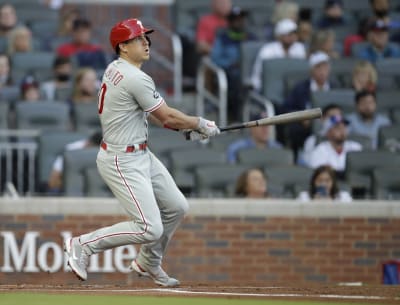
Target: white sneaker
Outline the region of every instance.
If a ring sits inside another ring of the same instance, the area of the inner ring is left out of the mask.
[[[146,276],[152,278],[154,282],[158,285],[165,287],[176,287],[180,285],[180,281],[176,279],[168,276],[168,274],[160,267],[154,269],[156,270],[147,270],[145,269],[136,262],[136,260],[133,260],[130,266],[131,270],[136,272],[139,276]]]
[[[64,250],[68,257],[68,264],[73,272],[79,279],[83,281],[87,280],[87,272],[86,270],[89,263],[89,256],[84,250],[78,238],[67,238],[64,244]]]

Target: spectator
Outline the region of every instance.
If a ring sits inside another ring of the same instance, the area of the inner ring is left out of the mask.
[[[257,90],[261,90],[262,64],[263,60],[269,59],[282,58],[306,58],[306,52],[305,48],[303,44],[297,41],[298,40],[296,32],[297,30],[297,24],[293,20],[289,19],[283,19],[277,23],[274,32],[277,41],[267,43],[263,45],[257,55],[253,69],[252,77],[251,79],[253,87]]]
[[[51,172],[48,181],[47,190],[51,193],[59,193],[62,191],[63,183],[62,179],[63,173],[63,168],[64,166],[62,153],[56,159],[53,164]],[[102,136],[101,132],[95,132],[88,138],[75,141],[66,145],[64,151],[70,151],[74,150],[83,149],[100,145],[101,140]]]
[[[314,150],[310,153],[309,164],[310,168],[316,168],[322,165],[329,165],[341,175],[345,172],[346,154],[351,151],[358,151],[362,150],[362,146],[358,143],[347,139],[348,135],[348,131],[347,126],[349,122],[341,116],[332,116],[324,121],[321,132],[321,136],[326,137],[326,140],[317,145]]]
[[[54,60],[53,65],[53,79],[45,82],[42,84],[41,88],[44,93],[46,99],[51,101],[56,99],[56,90],[58,89],[71,88],[71,77],[73,68],[70,58],[61,56],[57,56]]]
[[[227,158],[228,162],[233,163],[237,162],[237,155],[239,151],[243,149],[256,148],[262,149],[273,148],[278,148],[276,149],[282,148],[282,145],[278,142],[270,138],[270,126],[260,126],[258,127],[250,128],[249,133],[250,131],[250,136],[246,137],[247,138],[240,139],[230,144],[227,149]],[[251,120],[257,120],[266,117],[265,115],[255,115],[251,117]]]
[[[352,49],[353,45],[362,42],[366,41],[367,37],[368,31],[369,18],[366,17],[359,20],[358,25],[358,29],[356,34],[352,33],[345,37],[344,41],[343,52],[344,56],[349,57],[353,55],[352,53]]]
[[[280,1],[275,4],[273,13],[271,17],[270,23],[266,25],[266,35],[265,37],[267,41],[275,39],[274,38],[273,29],[280,20],[286,19],[290,19],[294,21],[296,23],[298,22],[299,14],[299,6],[297,3],[289,1]]]
[[[0,6],[0,36],[7,36],[10,31],[17,25],[18,21],[16,11],[13,5],[9,4],[10,3],[5,3]]]
[[[84,19],[77,19],[73,21],[72,35],[72,39],[70,42],[60,45],[57,50],[57,54],[63,56],[68,57],[75,56],[80,67],[91,67],[95,69],[101,69],[105,68],[106,64],[106,60],[105,55],[101,47],[95,44],[91,43],[91,37],[92,33],[91,28],[91,24],[88,20]]]
[[[356,93],[355,99],[356,107],[356,112],[350,114],[347,118],[350,123],[349,130],[351,134],[367,136],[371,139],[371,144],[372,148],[376,149],[378,142],[378,132],[380,127],[386,126],[391,124],[390,119],[385,115],[376,113],[377,105],[375,93],[367,90],[363,90]]]
[[[33,45],[32,34],[29,28],[28,28],[24,26],[19,26],[10,31],[8,38],[8,54],[11,56],[16,53],[22,53],[31,52],[33,49]]]
[[[11,73],[11,62],[9,56],[5,54],[1,54],[0,52],[0,90],[2,87],[14,85],[13,84]]]
[[[377,72],[374,66],[370,62],[366,61],[360,61],[355,64],[352,73],[352,86],[355,91],[363,91],[361,90],[375,91],[376,89],[378,78]]]
[[[313,26],[311,21],[312,15],[312,10],[308,8],[302,8],[299,13],[298,30],[298,41],[304,43],[305,46],[308,46],[310,43],[313,31]]]
[[[268,197],[268,189],[267,178],[265,174],[262,169],[257,168],[253,168],[247,170],[240,175],[237,180],[235,190],[235,195],[239,197],[251,198],[255,198],[259,199]]]
[[[80,17],[80,13],[78,9],[72,8],[73,9],[63,10],[63,11],[59,20],[57,35],[59,37],[69,37],[72,35],[73,31],[73,27],[74,21]]]
[[[400,57],[400,49],[392,44],[389,43],[389,30],[388,25],[381,20],[371,20],[368,26],[368,33],[367,38],[369,43],[355,55],[359,58],[369,61],[374,64],[378,61],[384,58],[396,58]]]
[[[39,83],[33,76],[29,75],[25,76],[21,83],[21,89],[20,87],[21,93],[21,100],[23,101],[30,102],[34,102],[40,100],[41,95],[40,94]]]
[[[325,3],[324,13],[322,17],[318,20],[317,25],[318,28],[321,29],[331,28],[333,27],[342,26],[346,24],[346,21],[343,15],[343,4],[341,0],[326,0]]]
[[[304,142],[303,148],[299,155],[298,160],[298,164],[302,165],[306,165],[309,164],[309,158],[311,153],[320,141],[321,140],[321,136],[317,134],[314,133],[309,136],[308,136]],[[325,121],[325,120],[332,116],[342,116],[343,112],[340,106],[335,104],[329,104],[323,108],[322,111],[321,123],[322,125]]]
[[[389,0],[370,0],[370,6],[374,14],[374,17],[377,19],[381,20],[387,24],[391,23],[390,22],[389,11]]]
[[[319,51],[319,52],[312,54],[309,59],[310,73],[310,77],[296,84],[293,89],[289,92],[288,97],[282,106],[285,112],[304,110],[312,107],[312,93],[319,91],[328,91],[333,88],[337,88],[338,84],[334,81],[329,79],[330,71],[330,61],[329,57],[326,53]],[[286,126],[288,133],[287,137],[293,150],[297,154],[298,150],[302,147],[305,140],[311,133],[311,126],[310,121],[303,121],[299,123],[296,123]]]
[[[352,197],[348,192],[339,190],[336,174],[334,170],[330,166],[322,165],[315,169],[312,175],[308,192],[304,191],[299,193],[298,200],[309,202],[308,201],[316,199],[324,199],[333,200],[341,202],[352,202]]]
[[[230,121],[239,121],[242,110],[242,101],[243,99],[240,69],[240,46],[243,41],[251,40],[255,38],[251,33],[247,32],[245,28],[248,12],[243,10],[239,7],[235,6],[227,17],[228,23],[228,27],[217,34],[211,53],[211,59],[219,66],[225,70],[228,81],[228,115]]]
[[[211,5],[212,11],[211,13],[201,17],[197,25],[196,36],[196,47],[198,52],[202,55],[208,55],[211,51],[218,28],[225,28],[227,24],[226,17],[231,11],[232,5],[230,0],[211,0]]]
[[[98,81],[96,71],[93,69],[88,67],[79,69],[75,77],[73,85],[72,94],[72,100],[73,104],[80,103],[89,103],[97,101]]]
[[[325,53],[332,59],[339,58],[339,54],[335,49],[335,33],[334,31],[330,29],[325,29],[327,30],[319,30],[313,33],[310,44],[309,51],[310,54],[317,53],[315,52],[321,51]]]

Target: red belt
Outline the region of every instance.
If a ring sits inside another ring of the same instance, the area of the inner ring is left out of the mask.
[[[147,147],[147,142],[142,143],[126,146],[125,152],[128,153],[132,153],[130,152],[145,150]],[[100,145],[102,149],[107,150],[107,143],[106,143],[102,140]]]

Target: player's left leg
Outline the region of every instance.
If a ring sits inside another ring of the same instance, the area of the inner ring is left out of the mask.
[[[157,284],[165,286],[175,286],[179,285],[179,281],[169,277],[161,268],[162,259],[166,251],[168,244],[188,209],[188,204],[186,199],[183,194],[179,190],[170,174],[163,164],[152,154],[152,162],[151,171],[153,190],[159,207],[164,230],[160,239],[154,242],[142,245],[136,260],[132,264],[132,269],[141,274],[146,275],[144,271],[154,271],[158,273],[159,277],[159,282],[150,274]]]

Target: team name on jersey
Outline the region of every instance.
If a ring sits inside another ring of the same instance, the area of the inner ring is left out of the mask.
[[[118,85],[118,84],[124,77],[119,71],[119,70],[111,66],[106,70],[106,71],[104,75],[114,86]]]

